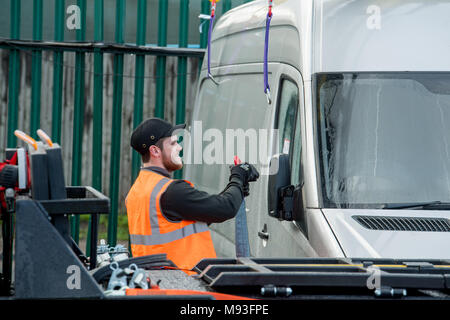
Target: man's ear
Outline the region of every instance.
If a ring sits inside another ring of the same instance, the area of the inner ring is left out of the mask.
[[[161,156],[161,149],[154,145],[153,145],[149,147],[149,150],[151,157],[157,158]]]

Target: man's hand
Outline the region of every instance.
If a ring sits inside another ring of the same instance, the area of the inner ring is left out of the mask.
[[[243,185],[243,189],[244,195],[245,197],[249,195],[249,182],[254,182],[255,180],[256,182],[259,177],[259,173],[256,168],[252,165],[248,163],[242,163],[244,164],[239,164],[231,168],[231,173],[230,180],[233,176],[237,177],[242,181]]]
[[[257,180],[259,177],[259,173],[256,168],[252,165],[248,163],[243,163],[245,164],[241,164],[241,168],[242,168],[247,171],[247,182],[252,182],[257,181]]]

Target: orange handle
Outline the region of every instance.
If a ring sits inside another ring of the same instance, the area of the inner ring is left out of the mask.
[[[16,136],[18,138],[29,144],[34,147],[35,151],[36,150],[38,149],[37,142],[31,137],[23,132],[19,130],[15,130],[14,133]]]
[[[53,143],[49,136],[42,130],[40,129],[38,129],[37,132],[38,135],[41,139],[43,141],[48,145],[51,147],[53,147]]]

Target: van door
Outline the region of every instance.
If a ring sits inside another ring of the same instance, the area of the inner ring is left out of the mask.
[[[250,196],[246,198],[247,214],[251,252],[253,256],[257,255],[255,246],[258,242],[258,230],[262,217],[266,215],[265,197],[267,193],[265,183],[267,177],[262,174],[261,167],[263,163],[267,167],[272,142],[269,132],[265,135],[259,132],[272,128],[273,116],[273,105],[268,105],[263,89],[263,83],[262,64],[247,64],[231,65],[214,69],[214,77],[218,85],[206,77],[206,73],[202,73],[203,79],[200,84],[190,129],[192,140],[191,148],[186,144],[184,157],[185,178],[195,184],[198,189],[213,194],[219,194],[227,184],[230,176],[230,167],[233,163],[234,155],[238,155],[242,161],[254,164],[261,171],[261,176],[258,182],[250,184]],[[221,223],[214,223],[210,225],[215,248],[218,256],[225,257],[235,256],[235,220],[231,219]],[[274,85],[276,94],[275,80],[278,73],[279,62],[270,65],[269,73],[270,83]],[[214,147],[221,144],[223,148]]]
[[[288,65],[282,65],[277,76],[277,98],[274,102],[275,108],[273,127],[278,132],[274,137],[274,154],[288,154],[291,174],[291,183],[294,187],[301,189],[303,175],[301,162],[302,150],[302,145],[304,145],[304,100],[302,76],[298,70]],[[311,251],[309,243],[298,224],[291,221],[281,221],[269,216],[268,212],[264,212],[263,217],[258,234],[260,240],[258,244],[258,256],[309,256]],[[267,192],[274,192],[272,189]]]

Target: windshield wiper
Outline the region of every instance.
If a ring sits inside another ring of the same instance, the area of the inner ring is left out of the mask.
[[[388,203],[383,206],[382,209],[413,209],[434,210],[450,210],[450,202],[434,201],[428,201],[430,202],[426,202],[404,203]]]

